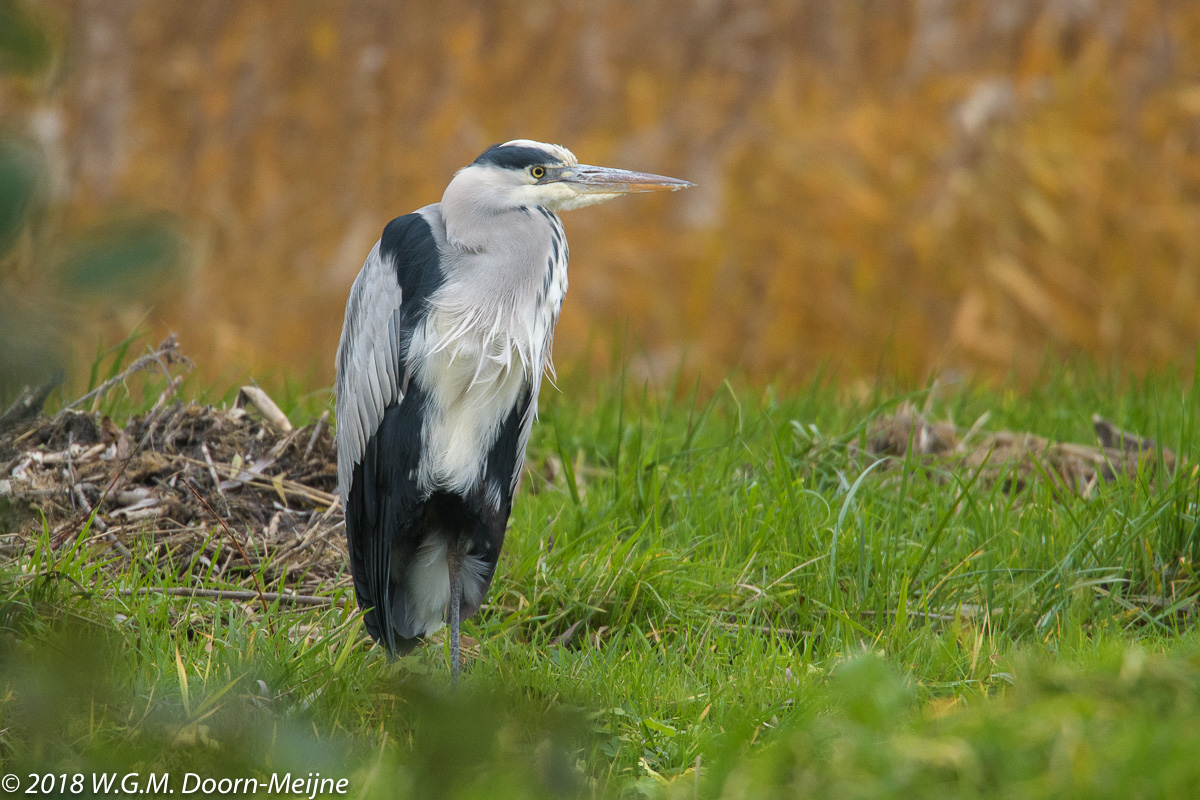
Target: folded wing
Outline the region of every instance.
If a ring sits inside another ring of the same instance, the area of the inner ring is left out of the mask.
[[[402,531],[401,523],[418,502],[415,475],[419,460],[424,399],[411,390],[408,345],[414,330],[428,313],[427,299],[442,281],[437,243],[425,212],[418,212],[394,219],[370,253],[351,290],[337,356],[337,414],[338,486],[345,513],[351,568],[360,607],[366,609],[365,624],[369,633],[394,652],[395,636],[390,616],[392,553]]]

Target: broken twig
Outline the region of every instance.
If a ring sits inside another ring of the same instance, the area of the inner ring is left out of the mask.
[[[266,421],[279,433],[287,434],[292,432],[293,427],[287,417],[265,391],[255,386],[248,385],[240,387],[237,404],[241,405],[248,403],[256,408],[263,416]]]

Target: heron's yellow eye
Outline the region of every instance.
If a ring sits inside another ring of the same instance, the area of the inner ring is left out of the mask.
[[[540,166],[536,166],[531,169],[530,173],[532,177],[536,179],[540,179],[544,177],[546,173],[545,168]]]

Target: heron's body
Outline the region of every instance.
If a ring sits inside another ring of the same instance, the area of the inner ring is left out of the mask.
[[[660,185],[678,188],[684,182],[579,166],[568,150],[519,139],[490,149],[453,179],[440,202],[389,222],[351,289],[337,360],[339,490],[345,509],[352,573],[368,631],[391,652],[402,652],[449,621],[457,644],[457,620],[476,612],[493,578],[536,407],[542,374],[549,365],[552,337],[567,287],[568,246],[556,209],[586,205],[632,190],[629,176],[668,182]],[[588,174],[603,175],[610,182],[588,181]],[[612,175],[624,177],[626,184],[614,184]]]

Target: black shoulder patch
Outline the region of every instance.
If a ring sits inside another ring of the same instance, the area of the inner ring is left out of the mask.
[[[542,164],[558,164],[559,160],[550,153],[540,148],[510,145],[495,144],[484,151],[473,163],[477,165],[486,165],[510,169],[524,169],[531,166]]]
[[[421,214],[411,213],[392,220],[385,226],[380,242],[380,255],[385,264],[390,262],[395,270],[397,281],[402,291],[402,313],[408,321],[414,319],[413,315],[424,311],[425,301],[442,283],[444,278],[440,263],[440,255],[435,238],[428,222]]]

